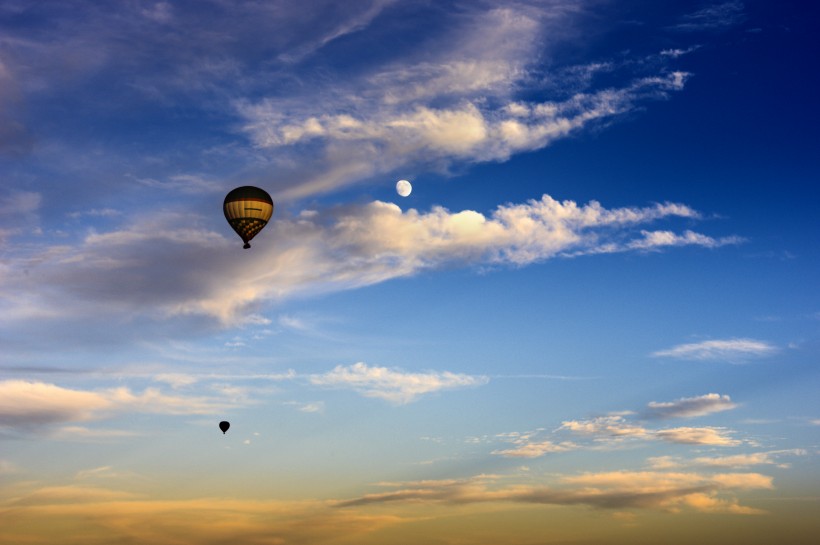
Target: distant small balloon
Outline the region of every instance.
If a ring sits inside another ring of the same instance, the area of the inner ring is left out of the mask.
[[[399,195],[403,197],[409,196],[412,190],[412,184],[407,180],[399,180],[396,185],[396,190]]]
[[[225,434],[228,430],[230,426],[230,423],[226,421],[220,421],[219,426],[220,430]]]

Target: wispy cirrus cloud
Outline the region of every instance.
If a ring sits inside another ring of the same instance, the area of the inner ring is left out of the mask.
[[[680,20],[680,22],[672,27],[674,30],[691,32],[696,31],[712,31],[723,30],[734,26],[744,21],[746,17],[744,11],[745,7],[743,2],[739,0],[731,0],[718,3],[713,3],[696,11],[683,16]]]
[[[0,245],[5,243],[5,239],[24,231],[36,231],[40,229],[39,213],[42,201],[42,194],[38,192],[26,191],[9,191],[0,196]],[[2,129],[0,129],[0,139],[2,139]]]
[[[74,19],[35,3],[21,9],[30,21],[53,20],[54,25],[5,26],[7,59],[0,67],[0,89],[20,89],[33,105],[102,94],[107,106],[88,113],[102,116],[138,105],[180,106],[223,119],[225,132],[240,132],[248,141],[216,144],[233,159],[246,158],[243,176],[252,177],[277,168],[276,198],[292,199],[329,191],[402,168],[446,171],[464,164],[505,160],[516,153],[542,148],[557,140],[639,110],[647,102],[666,98],[683,89],[688,75],[663,63],[647,73],[632,66],[605,88],[593,85],[593,78],[576,77],[564,84],[564,74],[609,65],[607,58],[568,69],[560,66],[544,74],[561,44],[587,34],[589,0],[519,1],[505,4],[477,2],[454,10],[390,0],[371,0],[342,5],[324,0],[310,0],[299,7],[241,2],[241,9],[213,1],[206,12],[184,4],[157,3],[152,7],[117,0],[101,6],[80,3],[75,10],[84,16]],[[210,181],[176,178],[172,175],[133,175],[148,185],[190,191],[197,188],[214,189]],[[0,149],[25,147],[25,127],[7,122],[0,137]],[[396,36],[391,48],[375,58],[370,55],[385,35]],[[431,19],[421,39],[405,20]],[[338,53],[369,60],[345,65],[339,78]],[[544,96],[550,99],[530,100],[535,91]],[[201,144],[212,153],[214,141]],[[309,163],[302,159],[306,150],[311,156]]]
[[[758,358],[772,355],[777,351],[777,347],[767,342],[748,338],[735,338],[722,340],[712,340],[678,345],[671,348],[653,352],[651,356],[690,360],[715,361],[726,361],[732,363],[741,363],[753,358]]]
[[[680,418],[702,416],[709,414],[733,409],[737,407],[737,404],[733,403],[729,395],[722,395],[715,393],[710,393],[700,396],[687,398],[683,398],[670,402],[657,402],[653,401],[649,403],[643,412],[643,416],[650,419],[657,419]]]
[[[316,374],[309,377],[310,383],[319,386],[334,388],[351,389],[366,397],[375,397],[397,404],[408,404],[421,396],[444,390],[478,386],[489,382],[487,377],[453,373],[448,371],[415,373],[381,367],[372,367],[360,362],[349,366],[337,366],[332,370],[323,374]]]
[[[660,76],[641,78],[620,89],[609,89],[585,94],[581,93],[563,101],[531,104],[508,100],[503,107],[490,109],[483,100],[463,100],[448,107],[434,107],[423,104],[384,104],[374,112],[350,114],[350,107],[337,107],[347,113],[306,112],[299,118],[276,100],[237,104],[238,113],[246,120],[244,128],[257,147],[270,150],[311,143],[323,149],[321,171],[309,176],[299,186],[278,192],[279,197],[291,199],[329,190],[373,175],[386,173],[411,164],[420,164],[433,169],[445,170],[454,162],[481,162],[506,160],[513,154],[542,148],[593,124],[615,118],[634,109],[636,104],[651,98],[662,98],[683,88],[687,75],[681,71]],[[345,157],[343,166],[337,162],[339,157]]]

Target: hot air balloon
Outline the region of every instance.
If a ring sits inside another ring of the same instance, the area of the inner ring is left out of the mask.
[[[243,240],[245,249],[251,248],[249,242],[265,226],[272,215],[274,208],[274,204],[269,194],[265,191],[259,188],[251,186],[243,186],[234,189],[226,195],[223,205],[223,212],[230,225]]]
[[[220,430],[225,434],[228,430],[230,426],[230,423],[226,421],[220,421],[219,426]]]

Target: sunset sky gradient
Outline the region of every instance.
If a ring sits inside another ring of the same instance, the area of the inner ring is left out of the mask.
[[[819,102],[817,8],[806,2],[750,0],[257,1],[3,0],[0,11],[0,545],[465,544],[811,544],[820,531],[820,356]],[[242,184],[263,187],[277,203],[272,220],[246,251],[221,214],[224,194]],[[400,178],[414,184],[408,198],[395,193]]]

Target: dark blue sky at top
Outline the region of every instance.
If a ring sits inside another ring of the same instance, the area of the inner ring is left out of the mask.
[[[417,188],[409,204],[423,210],[436,203],[454,210],[472,208],[486,213],[499,203],[524,201],[546,193],[559,200],[599,201],[606,207],[645,205],[654,202],[684,202],[704,214],[714,236],[737,234],[748,239],[746,245],[729,251],[816,263],[818,240],[815,212],[820,201],[818,189],[818,75],[814,67],[820,46],[811,2],[725,2],[727,24],[704,25],[690,15],[711,5],[703,2],[632,2],[603,3],[580,18],[586,40],[555,41],[533,79],[592,62],[612,63],[617,68],[597,74],[591,88],[617,86],[637,76],[654,74],[653,66],[642,67],[637,60],[664,51],[693,49],[669,63],[672,69],[691,73],[684,90],[662,100],[649,100],[640,108],[535,151],[518,154],[506,161],[455,165],[451,177],[417,168],[395,172],[396,177],[412,177]],[[70,66],[54,68],[62,87],[29,96],[11,116],[28,126],[33,153],[7,155],[1,159],[15,190],[51,189],[43,192],[43,225],[61,228],[67,214],[100,198],[114,199],[131,207],[149,206],[154,198],[133,180],[194,171],[237,184],[248,181],[243,155],[201,153],[202,149],[248,145],[233,111],[224,108],[225,101],[291,94],[300,88],[320,98],[366,67],[418,49],[421,57],[428,35],[419,35],[420,21],[426,21],[429,35],[447,32],[447,24],[459,16],[458,3],[399,4],[379,14],[364,33],[350,32],[295,65],[271,55],[288,38],[262,33],[224,41],[215,51],[234,56],[260,77],[252,82],[220,80],[200,88],[173,87],[146,94],[141,74],[172,78],[200,47],[176,28],[178,52],[163,51],[170,41],[124,22],[122,35],[111,38],[121,54],[120,60],[87,77],[77,77]],[[48,41],[50,35],[72,34],[71,28],[94,27],[95,16],[115,9],[112,5],[74,11],[70,4],[42,3],[42,9],[26,10],[22,15],[6,14],[1,24],[9,35]],[[280,203],[279,213],[296,213],[304,206],[333,203],[343,197],[392,199],[392,185],[373,178],[360,185],[300,201]],[[199,17],[206,29],[198,37],[221,31],[215,13],[200,12],[198,3],[181,3],[193,29]],[[520,99],[561,100],[573,90],[542,85],[520,90]],[[205,211],[214,195],[164,195],[158,201]],[[42,161],[42,154],[64,156],[52,162]],[[91,171],[83,165],[93,164],[96,180],[84,179]],[[98,218],[101,229],[111,220]],[[67,169],[67,156],[77,163]]]

